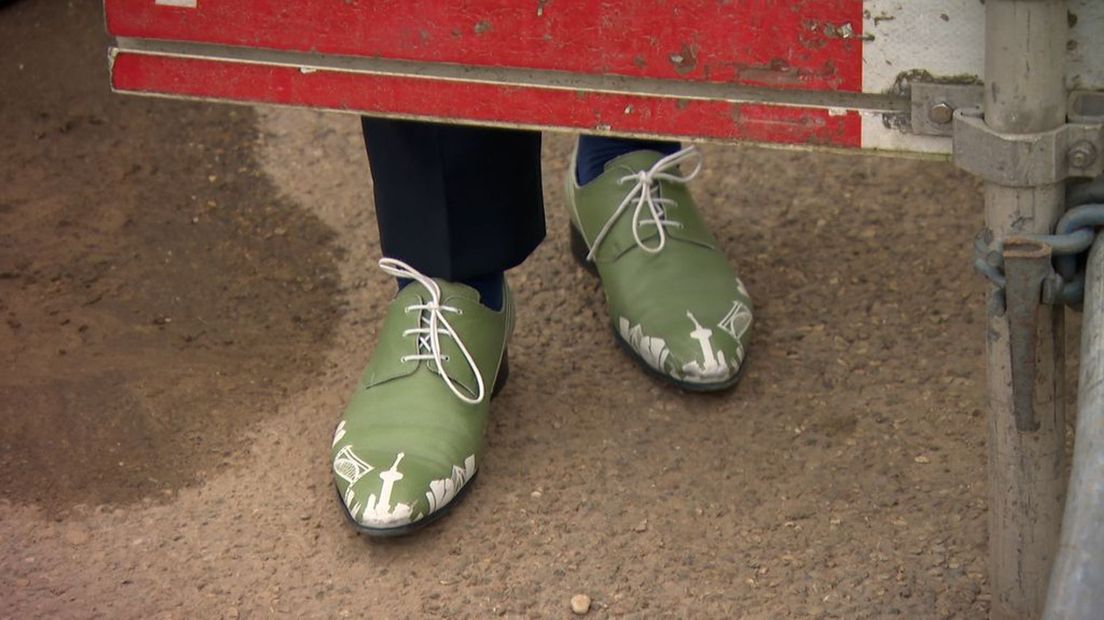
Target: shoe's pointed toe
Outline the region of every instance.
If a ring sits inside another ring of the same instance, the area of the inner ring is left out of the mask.
[[[623,316],[617,317],[615,331],[617,338],[636,360],[657,375],[688,389],[708,391],[730,387],[739,379],[745,360],[751,322],[750,309],[740,300],[726,302],[723,294],[711,304],[700,296],[696,299],[683,297],[685,303],[675,306],[668,304],[654,304],[644,309],[633,319]],[[727,302],[733,307],[727,312],[721,310]],[[685,308],[693,304],[697,310]]]
[[[422,521],[431,521],[450,505],[473,479],[476,472],[475,456],[471,455],[458,464],[442,464],[439,460],[401,452],[393,453],[380,450],[358,450],[351,445],[347,445],[336,451],[333,467],[338,492],[347,517],[361,530],[376,534],[401,533]]]

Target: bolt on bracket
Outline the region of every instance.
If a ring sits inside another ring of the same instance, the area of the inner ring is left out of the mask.
[[[953,116],[956,109],[980,107],[983,99],[983,86],[979,84],[968,84],[918,81],[909,83],[909,91],[911,110],[911,132],[918,135],[953,136]]]

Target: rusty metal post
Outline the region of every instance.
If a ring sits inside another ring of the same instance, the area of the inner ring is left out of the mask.
[[[1040,618],[1044,606],[1049,572],[1056,550],[1064,490],[1063,334],[1062,308],[1038,305],[1034,334],[1035,375],[1032,430],[1019,430],[1015,413],[1009,316],[1003,296],[994,289],[990,295],[987,338],[990,586],[992,594],[991,619],[1000,620]],[[1054,129],[1066,121],[1064,71],[1067,24],[1066,0],[991,0],[986,3],[986,64],[984,106],[985,123],[994,131],[1006,134],[1030,134]],[[1030,187],[1010,187],[989,182],[985,188],[986,223],[996,239],[1032,233],[1049,233],[1062,212],[1064,183]]]
[[[1037,376],[1036,334],[1040,331],[1038,322],[1044,281],[1051,271],[1051,247],[1039,241],[1021,237],[1008,237],[1004,242],[1003,252],[1006,281],[1006,307],[1005,316],[1008,324],[1011,354],[1011,379],[1013,410],[1017,431],[1037,431],[1041,425],[1035,415],[1035,380]]]

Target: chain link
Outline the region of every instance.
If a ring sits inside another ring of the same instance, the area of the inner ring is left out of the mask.
[[[1027,238],[1040,242],[1050,247],[1053,257],[1054,272],[1043,282],[1043,302],[1050,304],[1076,305],[1082,302],[1084,294],[1084,268],[1087,251],[1092,245],[1099,227],[1104,227],[1104,175],[1093,180],[1079,184],[1071,188],[1067,195],[1067,204],[1071,207],[1060,219],[1053,234],[1022,235]],[[974,239],[974,269],[1002,290],[1007,286],[1004,272],[1003,243],[999,240],[993,240],[991,231],[985,229]]]

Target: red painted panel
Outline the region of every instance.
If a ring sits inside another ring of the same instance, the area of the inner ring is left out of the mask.
[[[856,112],[831,116],[826,110],[596,93],[592,93],[327,71],[304,73],[297,68],[126,53],[122,52],[115,59],[112,76],[113,87],[121,91],[292,105],[424,118],[512,124],[540,127],[592,130],[609,128],[617,132],[789,144],[804,144],[856,148],[860,147],[861,120]]]
[[[108,31],[117,36],[214,43],[248,47],[474,65],[534,68],[575,72],[734,83],[792,89],[860,91],[862,67],[862,0],[429,0],[199,0],[196,9],[156,5],[153,0],[106,0]]]

